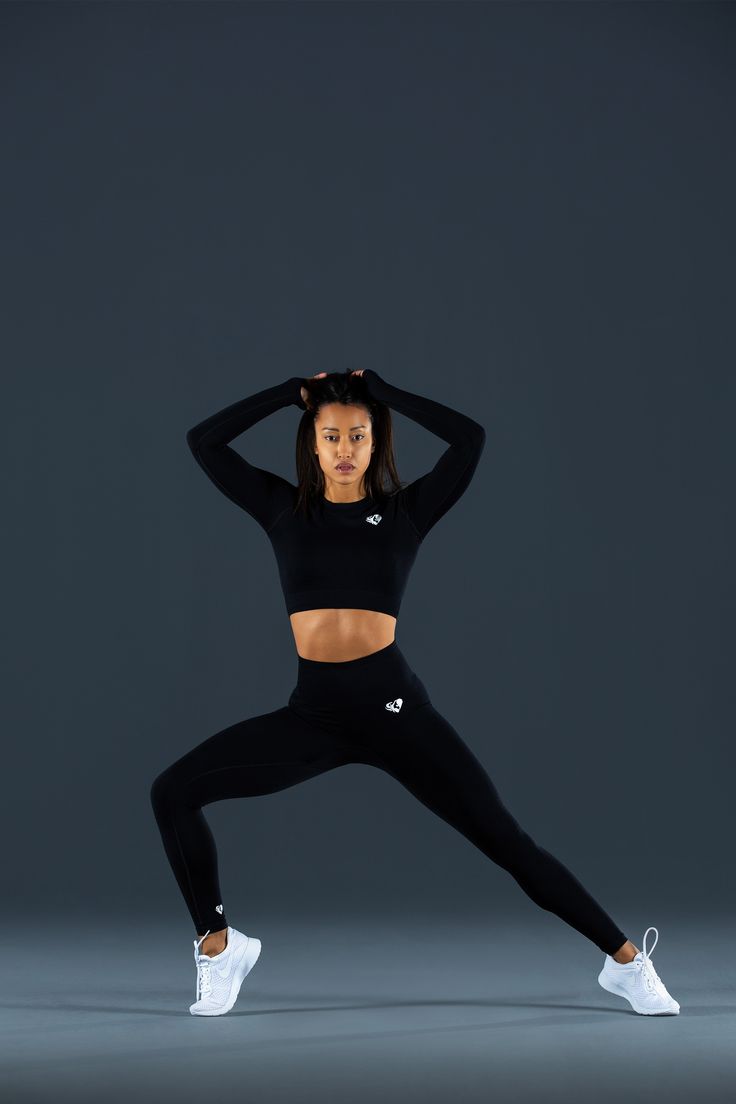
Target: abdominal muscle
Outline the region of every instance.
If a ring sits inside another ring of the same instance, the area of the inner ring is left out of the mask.
[[[360,658],[390,645],[395,637],[396,617],[372,610],[341,608],[329,608],[302,611],[289,615],[298,655],[303,658],[324,662],[340,662]]]

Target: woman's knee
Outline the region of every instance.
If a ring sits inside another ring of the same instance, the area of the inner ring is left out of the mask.
[[[174,803],[182,797],[182,785],[175,771],[170,766],[158,774],[154,779],[150,788],[150,800],[154,810],[161,809]]]

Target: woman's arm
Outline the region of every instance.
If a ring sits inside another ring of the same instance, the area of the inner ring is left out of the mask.
[[[241,400],[212,415],[187,431],[186,440],[197,461],[216,486],[228,497],[248,513],[268,532],[282,512],[293,502],[294,486],[276,474],[252,465],[229,446],[229,442],[250,427],[277,410],[292,404],[306,409],[300,393],[305,380],[299,377],[292,377],[282,383]]]
[[[408,514],[422,540],[431,528],[457,501],[468,487],[482,453],[486,436],[485,429],[473,419],[438,402],[391,385],[371,369],[365,369],[362,374],[372,396],[431,431],[449,445],[432,469],[402,489],[401,494]]]

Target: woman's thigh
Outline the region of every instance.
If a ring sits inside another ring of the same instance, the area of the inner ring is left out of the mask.
[[[525,843],[529,838],[503,802],[496,786],[481,762],[452,725],[430,702],[408,712],[401,724],[401,716],[376,717],[370,742],[374,752],[372,762],[399,782],[429,809],[461,832],[495,860],[505,859],[514,845]]]
[[[262,795],[281,790],[351,761],[351,746],[333,733],[306,721],[287,706],[239,721],[215,733],[183,755],[162,772],[154,782],[154,788],[192,807],[200,807],[221,799]]]

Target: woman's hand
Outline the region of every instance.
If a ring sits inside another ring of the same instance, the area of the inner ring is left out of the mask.
[[[362,376],[364,370],[362,369],[359,370],[354,370],[350,372],[350,375],[357,375]]]
[[[303,385],[300,390],[302,400],[309,410],[309,393]],[[327,373],[323,371],[323,372],[318,373],[311,377],[306,377],[309,379],[316,379],[326,375]]]

